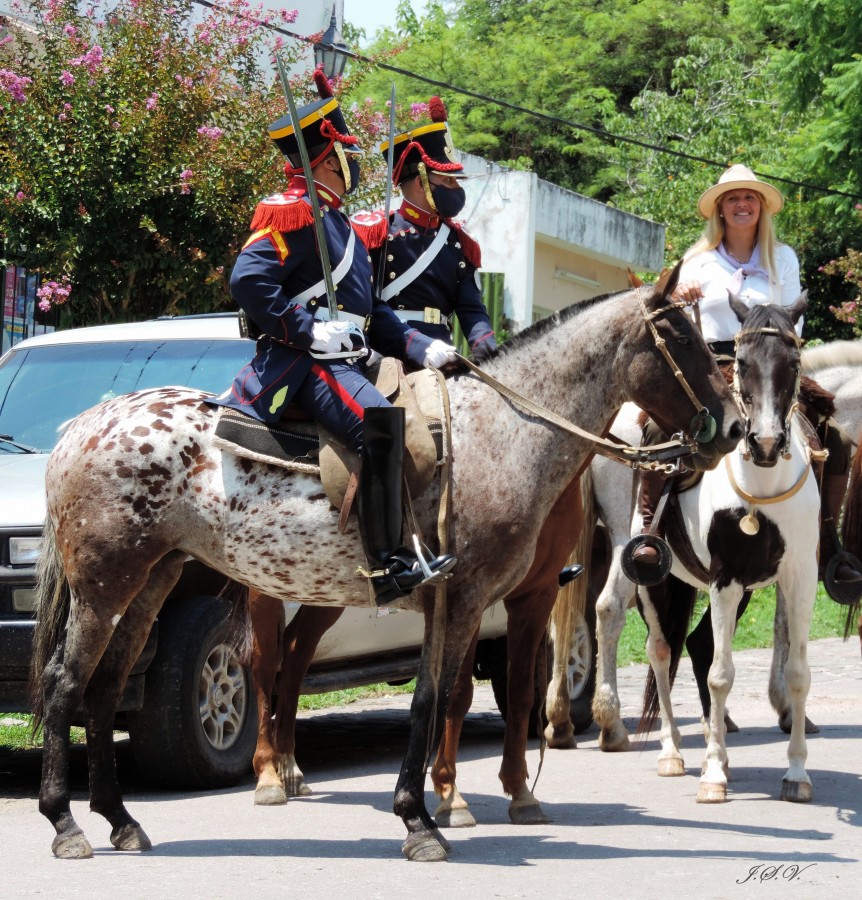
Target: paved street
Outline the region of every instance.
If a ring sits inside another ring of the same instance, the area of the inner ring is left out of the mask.
[[[553,824],[518,829],[511,825],[496,775],[503,730],[488,686],[482,686],[466,726],[458,782],[480,824],[476,828],[447,833],[453,847],[449,863],[407,863],[399,854],[404,828],[391,812],[392,795],[407,731],[407,697],[395,697],[356,704],[343,712],[304,714],[299,731],[300,762],[316,794],[281,808],[253,807],[251,779],[232,790],[202,794],[153,793],[137,784],[125,745],[118,747],[129,805],[155,843],[152,853],[123,855],[110,849],[107,823],[87,810],[83,753],[76,754],[74,811],[96,851],[90,861],[57,861],[50,855],[52,829],[36,810],[39,754],[13,759],[0,755],[0,845],[3,849],[0,897],[122,898],[287,897],[365,898],[469,896],[475,898],[606,896],[641,898],[829,897],[858,895],[862,839],[862,664],[858,638],[822,640],[811,644],[812,684],[808,713],[822,730],[809,741],[808,770],[814,785],[814,802],[804,806],[776,800],[786,763],[786,737],[778,730],[766,696],[770,651],[750,651],[736,655],[737,676],[729,707],[742,732],[730,736],[730,802],[709,807],[695,803],[703,747],[695,688],[686,659],[673,697],[682,725],[687,776],[661,780],[655,775],[657,748],[655,734],[633,753],[606,756],[597,750],[595,727],[582,736],[576,752],[547,752],[536,792]],[[636,665],[619,672],[626,724],[634,731],[645,667]],[[528,757],[532,776],[538,767],[539,750],[532,745]]]

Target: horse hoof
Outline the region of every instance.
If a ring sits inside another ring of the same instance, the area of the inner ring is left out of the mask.
[[[685,775],[684,761],[678,757],[666,757],[658,760],[658,773],[659,777],[677,777]]]
[[[110,839],[112,844],[117,850],[124,851],[146,851],[152,849],[152,845],[150,840],[138,823],[128,824],[119,829],[112,832]]]
[[[292,780],[285,783],[285,789],[288,797],[296,797],[309,796],[313,794],[312,790],[302,778],[297,780]]]
[[[573,733],[566,735],[556,736],[551,730],[551,726],[549,726],[545,733],[545,738],[548,749],[577,749],[577,742]]]
[[[468,808],[453,808],[441,809],[435,812],[434,818],[438,827],[449,828],[463,828],[476,826],[476,821]]]
[[[701,782],[699,788],[696,800],[697,803],[722,803],[727,801],[727,786],[722,784],[708,783]]]
[[[783,780],[782,782],[781,799],[791,802],[796,802],[801,803],[810,802],[812,798],[812,788],[809,783]]]
[[[254,795],[254,805],[283,805],[287,803],[287,796],[284,789],[280,786],[276,785],[268,785],[257,788]]]
[[[512,823],[516,825],[540,825],[552,822],[544,813],[541,808],[540,804],[537,802],[526,805],[510,805],[509,810],[509,816]]]
[[[415,832],[409,834],[402,847],[402,853],[409,860],[419,862],[433,862],[447,860],[448,852],[431,832]]]
[[[55,857],[62,859],[84,859],[93,857],[93,850],[83,833],[78,829],[73,832],[64,834],[57,834],[52,843],[52,851]]]
[[[792,714],[788,711],[779,715],[779,726],[784,733],[790,734],[792,726]],[[820,730],[806,715],[805,720],[805,734],[818,734]]]
[[[627,734],[623,728],[622,734],[618,736],[611,732],[606,732],[602,730],[599,737],[599,749],[603,752],[628,752],[631,748],[631,743]]]

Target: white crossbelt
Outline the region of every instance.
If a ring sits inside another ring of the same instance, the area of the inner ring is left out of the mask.
[[[381,292],[381,299],[387,301],[411,283],[425,270],[441,251],[447,240],[451,229],[443,222],[434,240],[420,257],[414,262],[412,266],[384,288]]]
[[[351,226],[350,234],[344,256],[332,273],[332,285],[337,286],[351,268],[353,260],[355,241],[355,232]],[[303,304],[308,300],[319,297],[326,297],[326,281],[322,280],[290,299],[289,303]]]

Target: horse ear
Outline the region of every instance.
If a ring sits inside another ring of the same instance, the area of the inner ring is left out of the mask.
[[[743,323],[749,311],[749,307],[737,296],[728,289],[728,298],[730,306],[740,323]]]
[[[789,314],[794,325],[796,325],[807,307],[808,301],[808,291],[804,290],[801,294],[791,306],[786,308],[786,312]]]
[[[629,283],[632,288],[637,288],[643,286],[643,280],[638,277],[633,271],[630,267],[627,267],[627,272]]]
[[[665,267],[660,274],[655,286],[657,294],[660,295],[663,300],[670,296],[676,288],[679,280],[679,274],[684,260],[680,259],[671,271]]]

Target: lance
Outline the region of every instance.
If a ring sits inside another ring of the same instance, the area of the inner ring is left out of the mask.
[[[389,207],[391,202],[394,161],[394,148],[396,105],[396,89],[393,82],[391,86],[387,163],[384,210],[383,210],[386,221],[388,236],[389,218]],[[378,274],[377,296],[381,297],[385,282],[386,257],[387,257],[385,242],[380,255]]]
[[[338,319],[338,314],[331,265],[318,198],[315,186],[309,157],[295,103],[286,72],[280,56],[276,55],[277,67],[291,120],[294,126],[294,132],[308,189],[308,193],[312,208],[315,239],[321,264],[330,319],[334,321]]]

